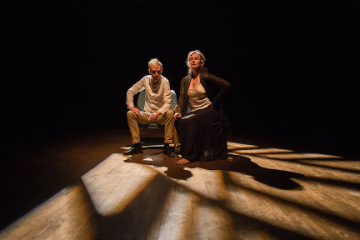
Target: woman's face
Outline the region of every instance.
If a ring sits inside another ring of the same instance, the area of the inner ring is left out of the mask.
[[[199,55],[196,53],[195,53],[191,55],[189,61],[190,59],[190,65],[192,69],[196,69],[201,67],[200,59],[201,59]]]

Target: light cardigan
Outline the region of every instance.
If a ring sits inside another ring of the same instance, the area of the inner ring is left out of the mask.
[[[171,108],[171,94],[170,85],[168,79],[162,76],[157,84],[153,84],[151,80],[152,79],[151,75],[145,76],[139,81],[130,88],[128,89],[127,94],[126,104],[129,109],[135,106],[134,105],[133,96],[139,92],[145,89],[146,94],[145,101],[144,112],[149,114],[158,111],[163,115],[167,110]]]

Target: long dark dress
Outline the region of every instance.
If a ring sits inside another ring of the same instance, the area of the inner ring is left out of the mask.
[[[228,129],[228,121],[221,107],[220,102],[226,95],[231,85],[226,81],[211,74],[202,72],[200,75],[200,84],[204,87],[207,96],[212,103],[212,106],[192,112],[186,113],[189,105],[188,96],[188,91],[191,79],[190,75],[183,78],[181,83],[181,87],[178,105],[178,111],[183,117],[175,122],[175,126],[177,129],[181,146],[181,152],[182,157],[190,161],[204,161],[226,159],[227,157],[227,146],[226,137]]]

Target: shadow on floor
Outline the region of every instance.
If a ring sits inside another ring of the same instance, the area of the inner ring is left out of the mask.
[[[193,168],[197,167],[209,170],[219,170],[237,172],[252,176],[256,180],[270,186],[280,189],[292,190],[295,189],[301,190],[302,189],[300,185],[290,178],[297,178],[304,177],[304,175],[286,171],[264,168],[253,162],[252,162],[250,158],[229,153],[229,159],[216,161],[200,162],[192,162],[186,165],[176,165],[175,162],[180,158],[178,157],[174,160],[162,154],[162,147],[154,147],[146,145],[143,154],[136,154],[123,161],[125,162],[130,163],[135,163],[147,165],[151,165],[157,167],[166,167],[168,168],[164,173],[169,177],[181,180],[185,180],[193,176],[191,172],[184,168]]]

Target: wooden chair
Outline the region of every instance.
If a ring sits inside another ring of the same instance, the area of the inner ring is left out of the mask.
[[[162,135],[163,137],[163,132],[165,128],[165,125],[161,125],[156,123],[144,124],[142,124],[138,123],[139,128],[140,132],[142,130],[162,130]],[[141,91],[138,96],[137,101],[137,107],[140,111],[144,111],[146,91]],[[177,96],[175,92],[176,91],[171,90],[172,94],[171,99],[171,103],[172,107],[170,109],[174,111],[175,113],[177,110]],[[174,126],[174,130],[173,137],[175,151],[179,149],[179,143],[177,131],[176,130]]]

